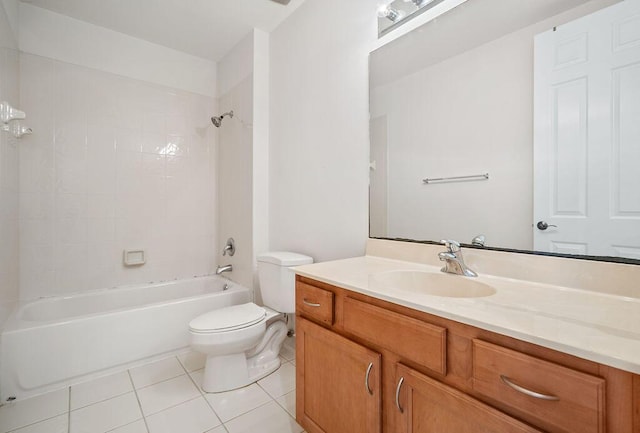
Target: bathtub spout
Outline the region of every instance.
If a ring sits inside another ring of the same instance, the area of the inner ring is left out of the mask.
[[[216,270],[216,275],[219,275],[223,273],[224,272],[230,272],[234,269],[233,268],[231,264],[223,266],[218,266]]]

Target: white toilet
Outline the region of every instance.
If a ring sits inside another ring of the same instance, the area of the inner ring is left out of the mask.
[[[256,381],[276,370],[280,365],[279,352],[288,330],[283,313],[295,313],[295,274],[289,267],[312,263],[313,259],[307,256],[290,252],[269,252],[258,257],[258,271],[261,293],[265,307],[261,307],[253,303],[249,303],[222,308],[198,316],[189,323],[191,346],[194,350],[204,353],[207,357],[202,387],[207,392],[221,392],[243,387]]]

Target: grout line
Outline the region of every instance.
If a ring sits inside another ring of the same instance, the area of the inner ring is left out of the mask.
[[[71,407],[71,395],[70,400],[69,409],[70,412],[86,408],[95,404],[101,403],[130,393],[136,388],[132,385],[132,389],[127,390],[100,400],[86,404],[82,405],[73,409]],[[92,382],[93,381],[89,381],[87,382],[83,382],[78,385]],[[120,372],[113,375],[118,375],[124,372]],[[109,376],[104,376],[101,378],[107,377],[111,377]],[[71,394],[71,386],[69,393]],[[77,385],[71,385],[76,387]],[[131,384],[131,379],[130,382]]]
[[[18,431],[19,430],[29,427],[31,427],[37,424],[52,420],[53,419],[62,416],[66,414],[66,412],[57,415],[51,416],[47,418],[43,419],[24,425],[22,425],[13,429],[9,431],[3,432],[4,433],[14,433]]]
[[[180,360],[179,356],[176,355],[176,360],[177,358],[178,362],[181,366],[187,375],[191,374],[190,373],[187,368],[185,364]],[[198,370],[193,370],[196,371]]]
[[[107,431],[103,433],[110,433],[122,428],[133,424],[136,423],[141,420],[144,420],[144,418],[140,418],[140,419],[135,420],[129,423],[115,428]]]
[[[154,416],[167,410],[172,409],[183,404],[191,402],[200,398],[201,398],[201,396],[197,396],[190,399],[184,401],[165,408],[156,412],[155,412],[148,414],[148,417]],[[144,415],[143,413],[143,417],[147,417]]]
[[[184,370],[191,381],[197,389],[206,403],[211,409],[221,423],[223,426],[224,424],[221,418],[207,398],[204,392],[191,375],[187,370],[186,368],[179,359],[178,359]],[[198,371],[200,370],[196,370],[194,371]],[[226,431],[226,426],[225,429]]]
[[[134,389],[138,390],[142,390],[161,383],[167,382],[174,379],[178,378],[184,375],[184,373],[183,373],[178,374],[178,375],[155,382],[151,384],[146,385],[139,388],[136,388],[132,380],[132,383],[134,387]]]
[[[136,397],[139,407],[140,411],[147,433],[149,432],[149,429],[146,418],[143,411],[140,400],[131,375],[130,370],[127,370],[128,375],[132,386],[134,390],[134,393]]]
[[[233,417],[226,421],[226,423],[227,423],[245,415],[246,415],[255,410],[273,402],[275,402],[275,400],[269,395],[270,400],[244,412]]]

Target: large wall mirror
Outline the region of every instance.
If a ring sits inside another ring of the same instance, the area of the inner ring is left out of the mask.
[[[371,164],[370,169],[370,237],[438,242],[446,238],[495,248],[561,254],[640,263],[640,0],[469,0],[449,12],[370,53]]]

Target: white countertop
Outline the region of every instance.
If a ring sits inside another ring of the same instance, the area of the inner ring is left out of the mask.
[[[640,374],[640,299],[488,275],[482,275],[473,279],[496,288],[496,293],[490,296],[474,298],[457,298],[441,297],[389,288],[381,289],[369,284],[370,275],[377,273],[398,270],[418,270],[438,273],[441,267],[371,256],[299,266],[294,269],[297,274],[397,304],[512,337],[634,373]]]

